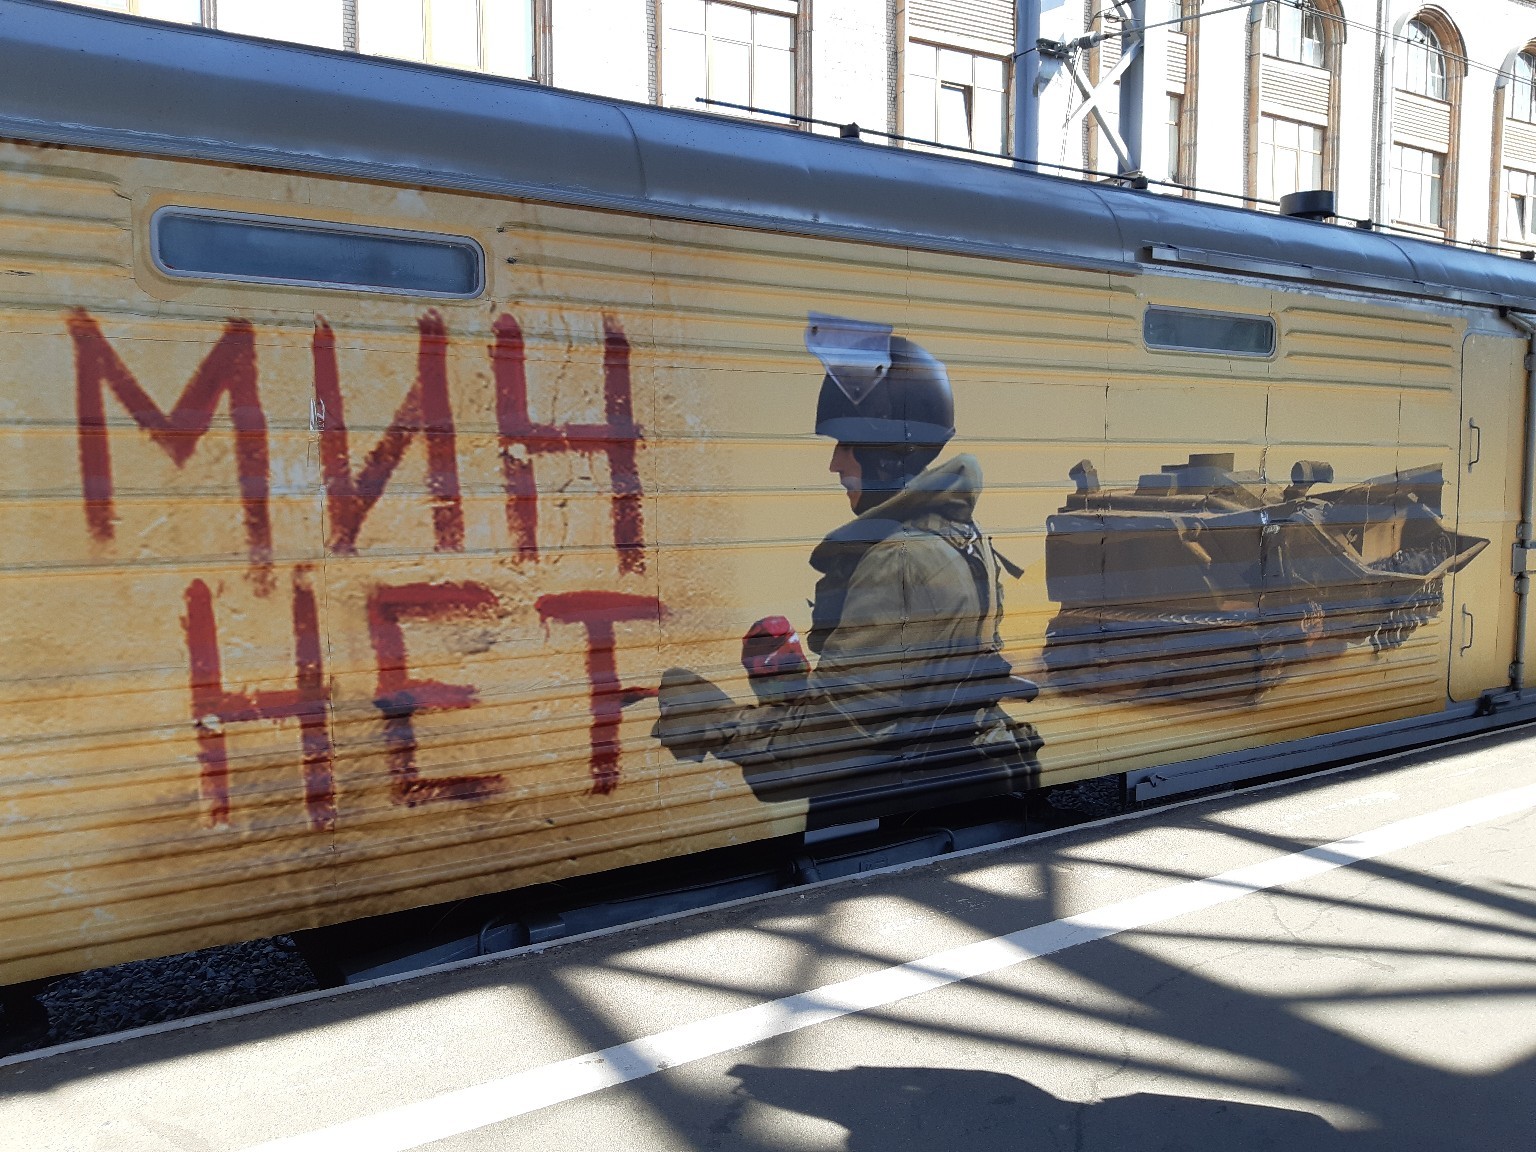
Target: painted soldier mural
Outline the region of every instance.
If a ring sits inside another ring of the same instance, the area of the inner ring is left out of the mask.
[[[1021,790],[1037,778],[1040,740],[1032,726],[1009,715],[1000,702],[1033,700],[1036,686],[1014,675],[1000,650],[1004,576],[1021,573],[996,553],[974,519],[983,484],[979,462],[967,453],[940,459],[955,431],[953,394],[945,366],[923,348],[883,325],[811,313],[805,344],[825,369],[815,416],[815,432],[835,442],[830,465],[846,492],[854,518],[823,539],[809,559],[818,577],[808,641],[816,665],[809,666],[793,626],[780,616],[757,621],[744,637],[743,662],[759,702],[741,707],[717,687],[688,669],[670,668],[662,680],[656,736],[679,758],[696,760],[710,755],[739,764],[755,794],[763,800],[810,799],[814,812],[855,810],[861,802],[943,787],[947,797]]]

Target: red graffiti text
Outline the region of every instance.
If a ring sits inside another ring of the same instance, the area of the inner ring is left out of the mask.
[[[316,599],[309,582],[308,570],[301,567],[294,572],[292,617],[295,642],[296,688],[245,693],[225,689],[212,594],[206,582],[196,580],[186,589],[183,623],[190,661],[192,710],[197,734],[202,794],[210,826],[227,826],[230,818],[230,772],[224,732],[228,724],[298,719],[301,733],[305,807],[312,830],[333,829],[336,814],[328,698],[324,681]]]
[[[416,379],[381,438],[369,452],[359,472],[354,476],[349,457],[350,444],[336,358],[334,333],[323,318],[318,318],[312,342],[315,392],[324,420],[321,432],[321,461],[330,522],[328,547],[337,554],[354,554],[363,522],[382,494],[404,454],[418,435],[425,441],[428,466],[427,481],[432,503],[435,544],[437,551],[457,551],[463,548],[464,522],[456,454],[455,430],[449,399],[446,365],[447,335],[442,317],[434,311],[420,318]]]
[[[229,320],[218,342],[203,360],[169,413],[162,410],[132,375],[88,313],[77,309],[67,318],[75,354],[79,457],[88,530],[98,541],[111,541],[115,534],[114,486],[103,386],[110,389],[138,425],[180,467],[186,464],[211,426],[214,410],[221,396],[228,393],[234,433],[234,447],[249,556],[259,593],[271,589],[272,538],[269,516],[269,455],[267,425],[258,394],[254,329],[247,320]]]
[[[439,620],[491,614],[498,601],[491,589],[477,583],[447,584],[417,584],[377,587],[370,596],[368,606],[370,632],[378,663],[378,692],[375,703],[385,718],[385,731],[394,802],[411,807],[437,800],[480,800],[501,790],[504,782],[498,774],[421,777],[416,763],[417,741],[412,718],[421,712],[466,709],[478,700],[474,686],[410,677],[402,620]]]
[[[532,457],[542,454],[578,453],[607,456],[612,494],[612,530],[621,573],[645,571],[643,493],[637,467],[637,443],[644,437],[633,416],[629,342],[618,322],[604,317],[604,424],[536,424],[529,415],[524,333],[514,318],[503,314],[495,324],[495,341],[491,347],[508,528],[519,557],[529,560],[538,559],[538,496]]]
[[[656,598],[602,591],[581,591],[541,596],[535,603],[542,621],[580,624],[587,630],[586,669],[589,683],[591,792],[602,795],[613,792],[620,778],[618,737],[623,706],[656,695],[656,688],[624,688],[618,677],[615,656],[615,624],[620,621],[659,620],[664,612],[661,602]]]

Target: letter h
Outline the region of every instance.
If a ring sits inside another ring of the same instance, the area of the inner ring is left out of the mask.
[[[637,448],[644,435],[633,416],[629,342],[618,322],[604,317],[604,423],[555,425],[533,422],[529,414],[524,333],[514,318],[504,314],[497,320],[491,354],[495,386],[508,527],[519,559],[537,560],[538,495],[532,457],[541,454],[581,453],[587,455],[606,454],[610,475],[613,536],[621,573],[637,573],[645,571],[642,489],[637,464]]]
[[[191,695],[198,742],[202,794],[211,827],[228,826],[230,815],[230,772],[224,730],[231,723],[298,719],[301,731],[305,805],[311,830],[326,831],[334,827],[336,815],[332,745],[329,728],[329,701],[324,680],[316,598],[305,567],[294,572],[293,588],[296,688],[245,693],[225,689],[211,591],[203,580],[194,580],[185,593],[186,614],[183,620],[191,666]]]

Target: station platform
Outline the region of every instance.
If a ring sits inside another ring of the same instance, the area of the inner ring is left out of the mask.
[[[384,1152],[509,1149],[915,1150],[919,1152],[1122,1152],[1126,1150],[1515,1150],[1536,1148],[1536,728],[1528,727],[1214,799],[1205,799],[460,965],[0,1061],[0,1146],[8,1152]]]

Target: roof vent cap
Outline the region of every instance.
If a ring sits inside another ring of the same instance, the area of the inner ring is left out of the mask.
[[[1335,194],[1329,190],[1318,189],[1294,192],[1280,197],[1279,212],[1286,216],[1306,219],[1319,220],[1336,217]]]

